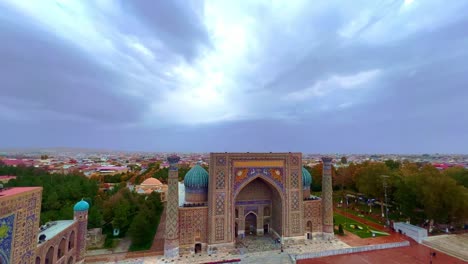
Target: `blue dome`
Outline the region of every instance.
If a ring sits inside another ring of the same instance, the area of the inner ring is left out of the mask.
[[[208,180],[209,176],[208,173],[204,168],[197,164],[189,170],[185,176],[184,180],[184,184],[187,189],[207,189],[208,187]]]
[[[306,168],[302,167],[302,176],[303,188],[310,188],[310,186],[312,183],[312,177],[308,170]]]
[[[89,209],[89,205],[87,201],[82,200],[77,203],[76,203],[74,207],[74,211],[85,211]]]

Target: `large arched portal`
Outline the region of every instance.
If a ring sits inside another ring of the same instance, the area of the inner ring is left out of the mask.
[[[246,235],[265,235],[265,226],[267,226],[267,232],[275,235],[281,238],[282,232],[282,199],[278,190],[267,180],[260,177],[256,177],[241,188],[235,199],[235,210],[238,214],[234,214],[235,224],[238,228],[234,228],[237,236],[242,238]]]

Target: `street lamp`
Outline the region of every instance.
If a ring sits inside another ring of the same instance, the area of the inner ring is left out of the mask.
[[[388,210],[387,193],[387,179],[390,177],[386,175],[381,175],[381,176],[383,179],[383,183],[385,199],[386,216],[386,223],[387,227],[390,227],[390,224],[388,216]]]

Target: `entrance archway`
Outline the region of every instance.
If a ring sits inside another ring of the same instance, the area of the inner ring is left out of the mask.
[[[306,228],[306,232],[312,232],[312,223],[313,222],[309,221],[308,220]]]
[[[195,249],[195,254],[197,254],[201,252],[202,248],[202,244],[201,243],[197,243],[196,242],[195,247],[194,251]]]
[[[311,221],[308,221],[306,227],[307,240],[308,239],[312,239],[312,228],[313,226]]]
[[[238,224],[236,221],[235,226],[235,236],[237,239],[238,235]]]
[[[232,227],[235,234],[241,236],[254,234],[258,235],[271,234],[275,237],[281,237],[283,234],[283,221],[284,217],[282,212],[283,204],[283,198],[280,188],[273,183],[271,179],[259,175],[253,178],[241,186],[235,196],[234,202],[233,219],[233,223],[235,223]],[[236,212],[240,215],[236,220],[235,216]]]
[[[245,216],[245,233],[248,235],[256,235],[257,231],[257,217],[252,211]]]

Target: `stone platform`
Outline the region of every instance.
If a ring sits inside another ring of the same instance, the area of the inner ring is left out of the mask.
[[[348,245],[336,239],[328,241],[320,240],[308,240],[304,243],[293,245],[284,245],[281,253],[281,244],[276,244],[273,238],[269,236],[248,236],[236,243],[236,248],[226,253],[211,254],[204,253],[198,254],[182,255],[174,259],[166,259],[162,256],[141,258],[131,260],[119,261],[119,263],[189,263],[193,264],[198,263],[204,263],[217,261],[238,259],[242,263],[292,263],[291,255],[302,254],[308,252],[315,252],[327,250],[331,250],[345,248],[349,248]]]

